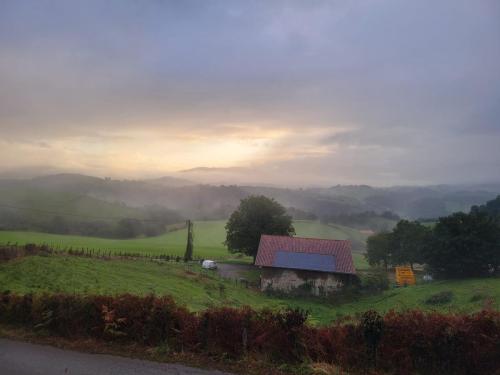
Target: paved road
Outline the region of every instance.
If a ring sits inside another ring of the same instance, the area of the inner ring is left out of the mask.
[[[197,369],[175,364],[166,364],[99,354],[89,354],[39,345],[8,340],[0,338],[0,375],[7,375],[125,375],[230,375],[217,371],[212,371]]]

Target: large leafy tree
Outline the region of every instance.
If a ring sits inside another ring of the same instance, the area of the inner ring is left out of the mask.
[[[392,233],[385,232],[381,232],[370,236],[367,240],[367,252],[365,256],[368,261],[369,265],[383,265],[387,269],[388,264],[391,264],[391,253],[390,251],[392,239]]]
[[[500,269],[500,227],[496,218],[484,212],[471,212],[470,214],[462,213],[456,213],[447,217],[440,218],[434,229],[433,244],[426,253],[426,263],[436,272],[446,277],[462,277],[487,275],[490,271]]]
[[[410,264],[412,267],[414,263],[423,263],[425,250],[430,244],[432,234],[432,230],[416,221],[401,220],[392,231],[390,245],[391,259],[394,264]]]
[[[286,214],[286,209],[273,199],[263,196],[252,196],[242,199],[238,208],[231,215],[225,227],[226,231],[226,239],[225,244],[230,252],[240,252],[253,257],[255,261],[260,239],[262,234],[291,236],[295,233],[291,216]]]
[[[495,217],[500,218],[500,195],[495,198],[495,199],[488,201],[485,205],[475,206],[472,207],[471,210],[472,213],[484,212],[491,216]]]

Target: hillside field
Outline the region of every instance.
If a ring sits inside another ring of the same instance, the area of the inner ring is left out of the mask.
[[[159,236],[122,240],[124,239],[105,239],[101,238],[32,232],[12,231],[0,231],[0,244],[11,243],[17,243],[21,245],[28,243],[45,244],[57,248],[99,249],[103,251],[154,254],[183,255],[185,250],[187,231],[184,229],[171,232]],[[350,239],[353,245],[354,259],[356,267],[360,269],[368,267],[365,260],[360,253],[363,249],[362,247],[367,235],[355,229],[333,224],[323,224],[316,221],[295,221],[294,225],[298,236],[332,239]],[[220,260],[232,257],[223,244],[225,237],[225,221],[201,221],[194,224],[194,252],[195,256]],[[250,261],[249,256],[242,260]]]
[[[416,308],[429,311],[456,312],[468,313],[479,310],[484,307],[486,299],[491,298],[493,308],[500,309],[500,278],[441,281],[404,288],[393,288],[381,294],[362,297],[354,302],[339,304],[317,299],[284,298],[272,297],[219,278],[215,272],[203,270],[197,265],[188,265],[173,263],[157,263],[150,261],[104,260],[64,256],[30,256],[0,264],[0,292],[7,290],[17,293],[51,293],[58,292],[71,293],[104,294],[132,293],[142,295],[153,293],[159,295],[168,294],[173,296],[175,300],[193,310],[198,311],[208,307],[226,305],[234,307],[248,305],[257,308],[299,307],[311,311],[311,323],[326,324],[337,318],[347,315],[354,315],[370,309],[385,312],[391,309],[400,310]],[[454,294],[451,302],[440,305],[427,305],[423,302],[430,296],[443,291],[450,291]]]

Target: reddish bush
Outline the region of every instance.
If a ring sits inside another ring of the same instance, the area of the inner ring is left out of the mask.
[[[255,313],[251,308],[237,309],[224,307],[220,308],[207,310],[200,315],[199,330],[199,339],[201,348],[211,354],[226,354],[235,357],[239,356],[248,349],[248,335],[251,330],[251,320]]]
[[[499,368],[500,348],[500,313],[496,311],[485,311],[472,315],[448,315],[436,313],[430,313],[426,314],[419,311],[412,311],[403,313],[390,313],[385,316],[385,333],[379,348],[380,366],[386,369],[397,368],[404,372],[440,373],[459,374],[480,374],[491,373]]]
[[[298,309],[286,309],[288,310],[274,312],[270,310],[264,310],[257,314],[253,320],[251,341],[250,346],[257,351],[266,354],[269,359],[274,361],[295,362],[302,360],[306,352],[306,334],[307,330],[305,324],[308,313]]]
[[[374,312],[366,312],[360,321],[346,319],[328,327],[316,328],[306,324],[307,314],[300,310],[287,310],[281,311],[223,308],[210,309],[198,314],[179,306],[169,297],[121,295],[116,297],[63,295],[20,296],[5,293],[0,296],[0,322],[25,326],[66,337],[92,337],[104,340],[117,340],[153,346],[162,344],[175,351],[203,352],[212,355],[238,358],[248,353],[273,361],[290,363],[308,360],[333,364],[342,368],[365,372],[381,371],[398,374],[416,373],[437,374],[481,374],[494,373],[500,366],[500,312],[489,310],[471,315],[450,315],[412,311],[401,313],[391,312],[382,317]]]
[[[340,333],[340,341],[337,343],[338,363],[347,368],[366,368],[369,363],[369,359],[363,337],[363,330],[359,324],[347,324],[347,325],[337,327],[341,330],[333,333]]]
[[[100,305],[112,299],[111,297],[92,297],[69,295],[56,294],[54,295],[44,295],[34,298],[31,321],[32,325],[37,329],[43,329],[55,334],[67,337],[79,337],[92,336],[100,338],[103,325],[101,314]]]
[[[190,314],[185,308],[177,306],[173,300],[169,297],[156,297],[152,296],[142,297],[127,294],[116,297],[108,302],[109,303],[101,305],[102,319],[104,323],[103,334],[105,338],[115,340],[121,340],[138,342],[142,344],[150,345],[167,344],[175,348],[183,345],[182,331],[187,328],[187,323],[193,325],[188,317]]]
[[[23,296],[9,294],[11,293],[7,291],[3,293],[0,302],[0,317],[3,317],[4,320],[10,323],[15,324],[29,325],[31,323],[31,319],[33,300],[32,295],[28,294]]]

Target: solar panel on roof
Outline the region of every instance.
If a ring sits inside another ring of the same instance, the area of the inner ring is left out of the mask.
[[[273,265],[275,267],[307,270],[311,270],[329,272],[336,272],[336,260],[334,255],[328,255],[309,253],[290,252],[278,250],[275,254]]]

